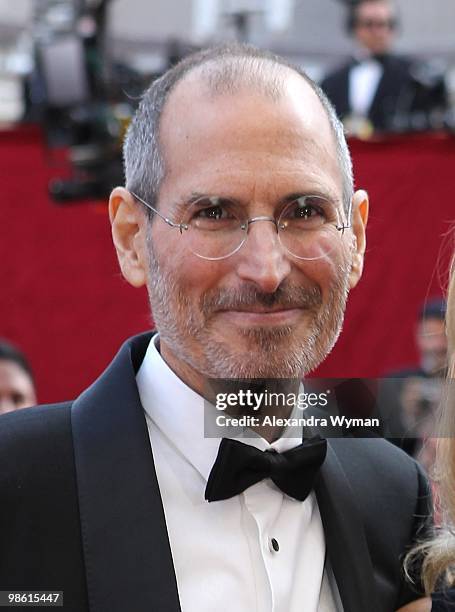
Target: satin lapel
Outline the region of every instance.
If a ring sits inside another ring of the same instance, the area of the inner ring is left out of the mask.
[[[342,117],[351,113],[350,103],[349,96],[349,77],[350,71],[352,64],[345,68],[342,73],[340,80],[339,90],[339,94],[340,98],[339,105],[336,109],[339,116]]]
[[[149,612],[156,609],[162,612],[179,612],[180,608],[175,575],[164,515],[146,424],[135,381],[133,355],[140,363],[150,339],[150,335],[136,337],[124,345],[108,369],[73,405],[72,421],[81,523],[90,612]]]
[[[344,471],[328,439],[327,457],[321,469],[320,476],[315,490],[324,529],[328,556],[333,570],[345,612],[376,612],[375,593],[375,587],[372,563],[367,545],[362,522],[357,511],[354,495]],[[350,443],[348,439],[342,442]]]
[[[389,105],[390,85],[390,75],[385,67],[379,82],[368,112],[368,117],[376,124],[384,113],[383,105]],[[392,115],[395,109],[391,107],[390,111]],[[396,102],[394,95],[394,100],[391,102]]]
[[[384,125],[384,117],[387,117],[391,125],[394,118],[398,115],[409,112],[414,96],[413,90],[409,85],[409,80],[405,73],[396,69],[389,59],[384,66],[384,70],[371,104],[368,114],[373,123],[381,123],[380,128],[391,127]]]

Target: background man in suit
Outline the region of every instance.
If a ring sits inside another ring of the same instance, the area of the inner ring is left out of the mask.
[[[368,136],[373,131],[393,131],[434,129],[443,127],[444,113],[447,109],[447,93],[443,78],[428,66],[394,54],[392,48],[399,25],[399,21],[396,8],[390,0],[359,0],[352,3],[348,10],[347,28],[354,38],[358,46],[357,54],[353,59],[327,76],[321,85],[349,130],[362,136]]]
[[[146,284],[158,334],[145,334],[127,342],[102,377],[74,402],[31,410],[22,419],[5,416],[0,424],[0,588],[63,589],[66,609],[79,612],[222,611],[390,611],[417,597],[402,576],[400,557],[415,538],[428,514],[428,486],[416,463],[384,440],[336,439],[328,441],[284,436],[281,427],[270,428],[262,437],[247,429],[240,441],[204,436],[204,416],[214,420],[215,408],[204,409],[203,393],[212,378],[299,379],[322,361],[338,338],[349,291],[362,275],[368,205],[366,192],[353,192],[352,165],[342,129],[328,101],[314,83],[283,60],[248,46],[209,49],[186,59],[149,87],[130,127],[124,147],[126,186],[114,189],[109,202],[112,233],[122,273],[134,287]]]

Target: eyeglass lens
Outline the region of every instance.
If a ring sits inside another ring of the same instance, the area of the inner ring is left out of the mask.
[[[382,20],[378,19],[364,19],[357,21],[357,26],[370,29],[385,29],[394,30],[396,27],[396,19],[386,19]]]
[[[267,217],[247,219],[244,208],[227,199],[214,197],[201,199],[191,204],[186,210],[181,221],[182,234],[190,251],[201,258],[213,260],[223,259],[237,252],[246,241],[249,227],[256,222],[274,222],[282,246],[291,254],[300,259],[313,260],[325,257],[340,244],[341,233],[338,229],[338,212],[335,205],[320,196],[303,196],[285,205],[276,221]]]

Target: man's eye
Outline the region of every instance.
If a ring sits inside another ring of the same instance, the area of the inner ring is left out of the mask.
[[[229,217],[228,211],[220,205],[216,205],[201,209],[195,212],[194,217],[207,219],[214,220],[224,219]]]
[[[224,231],[231,230],[239,225],[238,215],[235,212],[233,204],[227,200],[225,201],[219,198],[213,198],[194,203],[188,213],[188,226],[203,231]]]
[[[320,222],[326,219],[327,213],[324,206],[324,202],[321,198],[313,197],[303,197],[297,199],[289,204],[285,211],[283,211],[287,219],[320,221]]]
[[[297,202],[293,209],[293,213],[295,218],[304,219],[309,219],[316,216],[324,214],[314,206],[310,204],[301,204]]]
[[[13,394],[12,394],[11,398],[14,404],[14,405],[18,406],[23,403],[24,403],[25,399],[25,397],[20,393],[15,393]]]
[[[302,196],[289,203],[282,212],[280,218],[280,229],[284,230],[288,229],[303,230],[316,230],[336,219],[333,205],[324,198],[317,196]]]

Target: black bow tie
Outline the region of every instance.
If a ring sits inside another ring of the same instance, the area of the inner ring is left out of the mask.
[[[383,66],[387,63],[388,59],[389,56],[386,54],[373,54],[371,58],[375,60]]]
[[[262,451],[254,447],[232,439],[223,438],[220,444],[218,454],[209,476],[205,492],[205,499],[211,502],[230,498],[242,492],[254,484],[266,478],[270,478],[284,493],[300,501],[304,501],[313,487],[320,467],[324,461],[327,449],[326,440],[317,436],[288,451],[280,454],[273,450]]]

